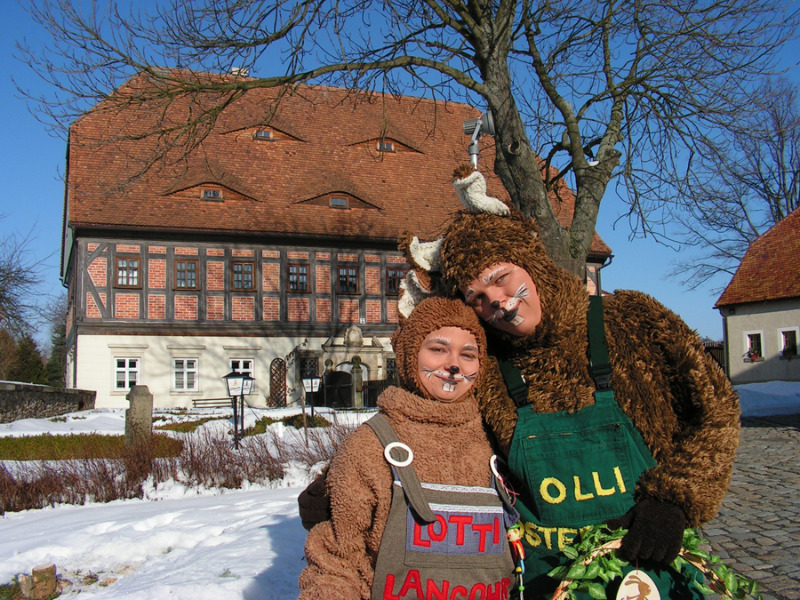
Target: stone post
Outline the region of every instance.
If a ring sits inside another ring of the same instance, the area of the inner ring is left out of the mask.
[[[363,399],[363,368],[361,365],[361,360],[359,356],[355,356],[351,359],[353,364],[352,373],[352,396],[353,400],[352,407],[363,407],[364,404]]]
[[[143,443],[149,446],[152,439],[152,424],[153,396],[147,387],[142,385],[134,385],[126,397],[130,404],[130,408],[125,411],[125,442],[128,447]]]

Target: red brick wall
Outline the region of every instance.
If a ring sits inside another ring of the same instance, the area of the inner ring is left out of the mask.
[[[207,249],[206,250],[206,255],[209,256],[219,257],[223,257],[225,253],[224,249],[216,248],[209,248]]]
[[[91,293],[87,293],[86,298],[86,316],[89,318],[100,318],[102,317],[100,309],[97,305]],[[103,293],[99,294],[102,304],[105,305],[106,301],[106,295]]]
[[[139,245],[127,244],[116,244],[116,253],[131,253],[135,254],[140,252],[141,249]]]
[[[224,298],[221,296],[207,296],[206,301],[206,316],[207,320],[224,320]]]
[[[328,294],[330,293],[331,286],[330,277],[330,265],[316,265],[316,284],[315,289],[317,293]]]
[[[175,247],[175,255],[192,256],[198,256],[198,249],[190,247]]]
[[[277,263],[264,263],[262,270],[262,287],[263,291],[280,291],[280,265]]]
[[[380,280],[381,276],[379,267],[368,267],[365,269],[366,293],[369,294],[381,294],[381,284]]]
[[[153,319],[166,319],[166,298],[164,295],[156,294],[150,294],[148,297],[148,318]]]
[[[279,299],[274,297],[264,297],[262,303],[263,314],[262,316],[263,320],[276,321],[280,320],[280,308]]]
[[[359,300],[339,300],[338,306],[339,310],[339,322],[359,322],[359,313],[358,309],[359,305]]]
[[[166,254],[166,247],[164,246],[149,246],[148,249],[149,253],[154,254]]]
[[[276,259],[280,258],[280,252],[275,250],[262,250],[262,258],[267,258]]]
[[[288,317],[289,321],[308,321],[310,317],[310,304],[308,298],[289,298],[288,303]]]
[[[406,262],[404,258],[401,256],[388,256],[386,257],[386,261],[387,263],[398,264],[402,264]]]
[[[114,297],[114,314],[115,318],[126,319],[139,319],[139,294],[121,293],[117,293]]]
[[[224,278],[225,270],[223,262],[209,261],[206,265],[206,288],[210,291],[220,291],[224,290]]]
[[[93,284],[97,287],[106,287],[107,283],[107,257],[98,257],[88,266],[88,273]]]
[[[357,262],[358,260],[358,256],[357,254],[341,253],[337,255],[340,262]]]
[[[237,258],[253,257],[255,252],[251,249],[232,249],[232,257]]]
[[[381,323],[381,300],[366,300],[366,321],[369,323]]]
[[[303,252],[291,251],[287,253],[287,259],[291,261],[294,260],[309,260],[309,252]]]
[[[148,280],[148,287],[152,288],[161,289],[166,288],[166,261],[163,259],[149,259]]]
[[[240,297],[234,296],[232,299],[232,320],[255,320],[255,312],[254,310],[255,306],[253,297]]]
[[[198,301],[197,296],[179,295],[174,296],[174,304],[175,320],[196,320],[198,317]]]
[[[397,300],[387,300],[387,321],[391,323],[398,323]]]
[[[316,299],[316,320],[319,321],[329,322],[331,319],[331,299]]]
[[[376,263],[380,263],[380,256],[376,255],[369,254],[365,255],[365,261],[368,262]]]

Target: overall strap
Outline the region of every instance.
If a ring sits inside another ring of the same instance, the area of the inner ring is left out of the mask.
[[[589,351],[590,369],[591,375],[595,382],[598,392],[605,392],[610,390],[611,367],[608,354],[608,349],[605,331],[603,312],[602,296],[589,296],[588,327]]]
[[[406,466],[391,465],[402,486],[405,496],[415,512],[424,522],[429,523],[437,520],[424,496],[420,482],[413,467],[410,463]],[[379,412],[365,422],[373,429],[378,438],[385,448],[390,444],[399,442],[397,435],[385,415]],[[396,460],[402,462],[411,456],[403,456],[404,450],[395,446],[390,452],[391,456]]]
[[[528,404],[528,387],[522,374],[521,370],[508,360],[498,360],[499,367],[509,394],[514,402],[517,408],[522,408]]]

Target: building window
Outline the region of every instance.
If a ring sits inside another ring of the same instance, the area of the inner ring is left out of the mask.
[[[400,292],[400,284],[406,275],[407,269],[403,268],[390,267],[386,269],[386,295],[398,295]]]
[[[397,385],[398,381],[398,370],[396,360],[395,358],[388,358],[386,361],[386,380],[388,384]]]
[[[197,276],[198,264],[198,260],[175,260],[175,289],[197,289],[197,284],[198,280]]]
[[[745,361],[753,362],[757,360],[763,360],[764,353],[763,355],[762,332],[746,332],[745,334],[746,344]]]
[[[274,135],[272,131],[267,129],[262,129],[256,131],[254,135],[254,139],[258,141],[274,141]]]
[[[332,197],[330,200],[330,206],[334,208],[343,208],[345,209],[349,207],[348,199],[340,197]]]
[[[208,201],[223,201],[223,196],[222,191],[218,189],[201,189],[201,199]]]
[[[175,391],[198,391],[198,360],[195,358],[177,358],[173,360],[174,380],[174,387]]]
[[[254,283],[254,274],[255,266],[253,262],[232,262],[232,288],[235,290],[252,290],[255,288]]]
[[[357,266],[339,266],[338,271],[338,280],[337,291],[341,294],[359,294],[359,287],[358,283],[359,279],[359,270]]]
[[[254,359],[236,358],[234,359],[230,359],[230,371],[248,375],[249,376],[254,378],[254,373],[253,369]]]
[[[792,328],[790,329],[784,329],[780,330],[781,342],[781,358],[786,358],[797,357],[798,353],[797,349],[798,345],[798,328]]]
[[[115,390],[128,390],[133,386],[138,384],[139,380],[139,358],[128,358],[120,357],[115,359]]]
[[[296,264],[290,264],[288,267],[288,287],[289,291],[298,292],[305,292],[309,291],[308,272],[308,265]]]
[[[395,152],[395,147],[393,142],[384,140],[380,140],[378,143],[377,151],[382,152]]]
[[[140,259],[137,257],[130,257],[116,256],[116,287],[129,288],[140,288]]]

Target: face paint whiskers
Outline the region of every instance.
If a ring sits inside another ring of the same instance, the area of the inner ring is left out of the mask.
[[[517,307],[522,300],[529,297],[530,293],[525,283],[522,283],[511,298],[507,301],[505,307],[499,308],[487,319],[487,323],[491,325],[495,324],[498,318],[516,325],[522,322],[522,318],[517,316]]]
[[[471,383],[477,378],[477,372],[470,374],[453,373],[449,371],[441,369],[430,369],[426,367],[422,367],[427,379],[431,379],[433,377],[437,377],[442,380],[443,388],[444,392],[451,392],[455,391],[456,385],[462,382]]]

